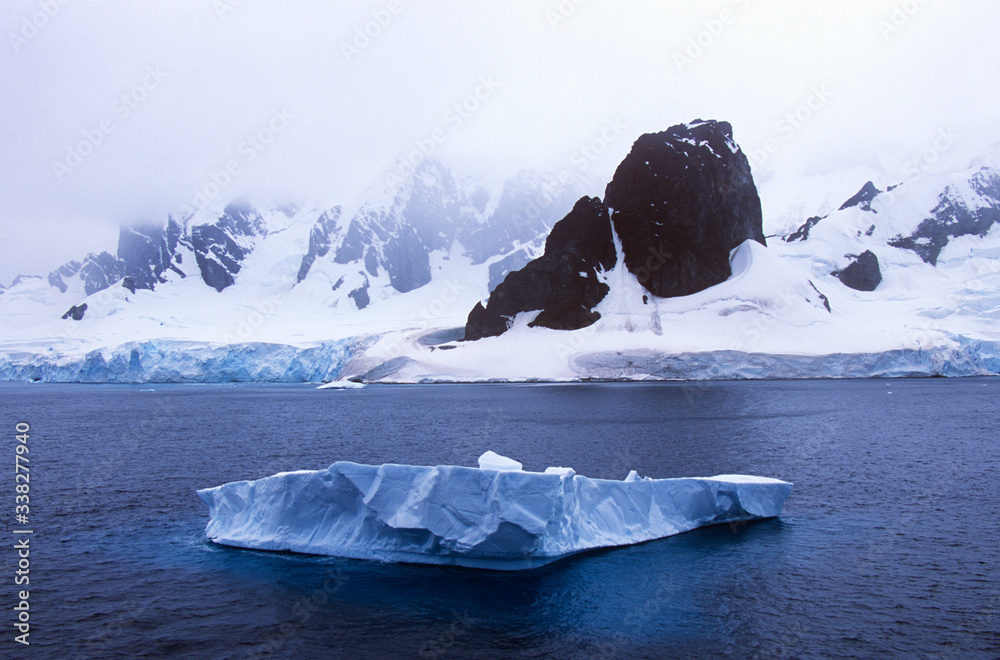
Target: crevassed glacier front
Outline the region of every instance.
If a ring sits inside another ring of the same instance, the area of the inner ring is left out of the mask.
[[[454,565],[501,570],[516,570],[540,566],[569,555],[590,549],[632,544],[676,534],[706,525],[778,516],[793,485],[773,479],[735,475],[706,478],[642,479],[633,472],[625,481],[592,479],[575,474],[571,469],[551,468],[542,474],[515,469],[489,469],[489,464],[481,460],[487,469],[452,466],[363,465],[338,461],[325,470],[282,473],[255,481],[242,481],[197,491],[211,511],[206,533],[213,542],[237,547],[388,561]]]

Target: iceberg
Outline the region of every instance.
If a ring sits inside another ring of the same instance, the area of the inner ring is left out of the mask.
[[[254,481],[239,481],[197,491],[210,510],[206,534],[213,543],[234,547],[384,561],[446,565],[499,570],[531,569],[586,550],[635,544],[688,531],[701,526],[777,517],[793,485],[776,479],[739,475],[727,475],[705,478],[643,479],[633,470],[624,481],[586,478],[570,468],[548,468],[544,473],[524,471],[518,462],[488,451],[480,459],[480,468],[456,466],[364,465],[339,460],[326,469],[281,473]]]

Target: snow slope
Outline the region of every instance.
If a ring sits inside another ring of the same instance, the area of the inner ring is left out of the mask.
[[[1000,216],[988,226],[1000,204],[1000,188],[983,184],[997,179],[997,170],[977,166],[953,176],[920,177],[874,197],[870,202],[836,210],[812,225],[805,240],[771,238],[768,248],[749,240],[731,253],[732,276],[726,282],[691,295],[666,299],[651,296],[629,272],[620,266],[603,276],[611,291],[597,309],[603,317],[591,327],[569,332],[527,327],[531,314],[518,315],[511,330],[499,337],[433,347],[395,337],[395,351],[382,350],[387,339],[373,346],[392,368],[375,371],[370,379],[394,382],[505,380],[779,378],[1000,375]],[[872,250],[880,263],[882,280],[874,292],[851,290],[836,276],[860,253]],[[349,363],[344,376],[365,376],[370,363],[359,359]],[[947,241],[932,264],[920,246],[931,241]],[[932,237],[913,240],[917,249],[900,246],[916,233]],[[968,225],[983,233],[961,234]],[[964,215],[967,211],[979,219],[972,225]]]
[[[0,293],[0,379],[93,382],[274,380],[315,382],[355,377],[374,382],[702,378],[844,377],[1000,374],[1000,150],[994,149],[967,170],[950,175],[920,176],[845,209],[829,203],[799,233],[786,216],[765,218],[769,230],[781,225],[785,235],[769,238],[767,247],[748,241],[731,253],[732,275],[727,281],[686,297],[652,297],[628,270],[619,266],[601,276],[612,291],[599,305],[600,321],[577,332],[527,327],[535,313],[519,314],[506,334],[473,342],[458,342],[471,307],[484,299],[503,273],[538,255],[550,224],[569,210],[544,183],[529,173],[491,191],[451,179],[438,169],[391,191],[385,186],[344,210],[329,205],[257,210],[253,237],[241,236],[245,249],[232,285],[217,291],[199,276],[194,249],[179,241],[168,266],[160,262],[152,290],[114,285],[87,294],[100,283],[102,256],[52,279],[23,277]],[[391,250],[391,238],[413,228],[412,213],[447,204],[455,200],[452,224],[418,243],[426,251],[428,282],[405,292],[395,286],[385,259],[404,269],[408,258]],[[873,292],[847,288],[837,275],[864,251],[877,255],[882,280]],[[360,259],[337,258],[353,226],[363,224]],[[222,211],[202,210],[181,228],[190,235],[192,223],[210,224]],[[80,321],[60,318],[73,306],[88,305]],[[419,191],[420,204],[408,202]]]

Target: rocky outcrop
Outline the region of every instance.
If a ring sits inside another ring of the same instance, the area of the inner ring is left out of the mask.
[[[82,320],[88,307],[89,306],[85,303],[78,306],[72,306],[61,318],[64,320],[71,319],[77,321]]]
[[[370,297],[368,292],[370,286],[367,280],[364,285],[348,293],[348,297],[352,299],[359,311],[365,308],[370,304]]]
[[[518,270],[527,265],[531,260],[527,250],[522,248],[507,255],[489,266],[489,277],[488,288],[491,293],[502,282],[511,271]]]
[[[872,211],[871,204],[872,200],[883,192],[877,188],[872,181],[868,181],[861,190],[845,202],[839,209],[840,210],[856,207],[860,207],[866,211]]]
[[[852,262],[844,269],[833,273],[842,283],[851,288],[859,291],[870,292],[875,290],[882,281],[882,276],[878,257],[869,250],[853,258]]]
[[[165,273],[170,270],[184,277],[185,273],[174,263],[179,260],[177,249],[183,234],[182,226],[170,216],[165,227],[154,225],[139,225],[124,227],[120,230],[117,254],[126,286],[133,292],[137,289],[153,290],[156,284],[164,282]]]
[[[297,276],[297,283],[301,283],[307,276],[313,264],[317,258],[326,256],[330,251],[337,229],[337,225],[342,209],[338,206],[333,209],[324,212],[317,220],[310,233],[308,252],[303,257]]]
[[[850,208],[859,207],[865,211],[874,213],[870,203],[882,192],[869,180],[856,194],[843,203],[838,210],[842,211]],[[821,221],[830,216],[811,216],[795,231],[783,238],[785,242],[805,241],[809,236],[811,230]],[[875,231],[873,225],[868,235]]]
[[[607,187],[605,199],[583,198],[568,216],[555,225],[547,239],[543,256],[512,272],[492,292],[487,305],[477,304],[468,317],[465,338],[471,340],[504,333],[518,312],[540,311],[529,325],[571,330],[589,326],[601,317],[594,309],[610,290],[599,275],[615,266],[617,259],[612,228],[620,240],[625,266],[652,295],[662,297],[688,295],[722,282],[730,276],[730,252],[748,239],[765,244],[760,203],[747,159],[732,138],[732,130],[728,122],[698,121],[639,138]]]
[[[544,254],[520,270],[511,272],[492,293],[486,306],[478,303],[469,316],[464,339],[473,340],[501,334],[507,330],[512,319],[521,312],[541,311],[530,325],[561,329],[578,329],[591,324],[600,317],[593,309],[607,294],[608,288],[597,275],[614,267],[617,260],[608,210],[598,198],[582,198],[571,212],[554,226],[546,242]]]
[[[182,249],[194,251],[196,264],[205,283],[220,291],[233,284],[235,274],[239,272],[243,261],[253,248],[257,239],[266,233],[260,214],[247,204],[232,204],[213,222],[194,225],[187,236],[183,223],[169,216],[166,225],[140,224],[121,227],[116,256],[106,252],[88,255],[82,263],[71,261],[48,275],[49,283],[64,293],[68,290],[68,280],[78,277],[84,283],[84,293],[88,296],[103,290],[119,282],[133,293],[138,289],[153,290],[159,284],[166,282],[169,271],[183,278],[188,274],[182,268]]]
[[[931,217],[924,220],[910,236],[899,237],[889,242],[891,246],[915,251],[926,263],[936,265],[941,252],[952,238],[969,235],[985,236],[994,225],[1000,224],[1000,175],[996,171],[984,168],[973,175],[969,182],[970,191],[957,190],[950,187],[939,196],[938,204],[931,212]],[[972,200],[968,198],[969,191],[975,196]]]
[[[103,290],[120,280],[123,275],[121,262],[117,257],[107,252],[102,252],[98,254],[89,254],[84,260],[78,276],[84,281],[84,293],[88,296]]]
[[[247,255],[252,251],[256,237],[267,235],[261,217],[253,208],[246,204],[230,204],[215,223],[192,226],[190,241],[203,281],[220,292],[235,282],[235,275],[238,274]]]
[[[443,164],[428,158],[419,164],[412,178],[384,195],[388,201],[367,202],[350,221],[343,239],[335,252],[334,261],[339,264],[362,262],[369,276],[376,278],[383,269],[389,275],[390,283],[397,291],[407,292],[425,285],[431,281],[430,254],[434,250],[450,248],[457,229],[465,222],[466,207],[462,191],[452,174]]]
[[[431,252],[450,250],[457,240],[475,264],[509,253],[545,234],[554,223],[571,205],[581,189],[577,181],[524,171],[505,183],[494,208],[490,209],[491,193],[482,183],[457,179],[447,167],[435,159],[427,158],[418,163],[410,177],[396,181],[362,206],[346,225],[346,231],[334,250],[335,264],[361,264],[372,279],[386,273],[392,287],[400,292],[409,292],[431,282]]]
[[[608,185],[604,200],[621,241],[626,266],[653,295],[663,297],[688,295],[722,282],[730,276],[729,252],[748,239],[765,244],[760,201],[747,158],[733,140],[731,127],[727,122],[700,121],[678,126],[661,133],[644,135],[638,139]]]
[[[827,216],[814,216],[809,218],[795,231],[783,238],[785,242],[805,241],[807,239],[812,228]]]
[[[47,280],[51,286],[59,289],[61,293],[65,293],[68,289],[68,285],[65,280],[79,274],[82,266],[80,262],[74,260],[65,264],[49,274]]]

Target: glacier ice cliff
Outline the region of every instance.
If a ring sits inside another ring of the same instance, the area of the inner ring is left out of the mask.
[[[272,343],[250,343],[229,345],[204,342],[158,340],[131,342],[109,349],[94,349],[82,355],[63,355],[55,352],[39,353],[24,351],[7,351],[0,353],[0,381],[31,381],[73,383],[141,383],[318,382],[336,379],[349,359],[362,349],[367,339],[354,338],[302,347]]]
[[[634,471],[623,481],[589,479],[568,468],[548,468],[545,473],[526,472],[488,452],[479,469],[455,466],[363,465],[340,461],[323,470],[287,472],[254,481],[239,481],[197,491],[211,513],[205,534],[215,543],[236,547],[397,562],[453,565],[498,570],[531,569],[585,550],[633,544],[673,535],[706,525],[778,516],[793,484],[774,479],[736,475],[696,478],[652,479],[639,477]]]

